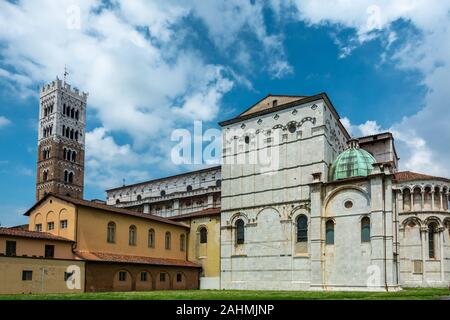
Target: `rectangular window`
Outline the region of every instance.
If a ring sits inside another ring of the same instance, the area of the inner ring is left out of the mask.
[[[54,222],[48,222],[47,225],[47,230],[49,231],[54,230]]]
[[[119,281],[126,281],[126,272],[124,271],[120,271],[119,274]]]
[[[61,224],[61,229],[66,229],[68,226],[68,221],[66,220],[62,220],[60,224]]]
[[[146,282],[147,280],[147,272],[141,272],[140,277],[142,282]]]
[[[16,241],[6,241],[6,256],[16,256]]]
[[[165,282],[165,273],[160,273],[160,282]]]
[[[31,281],[32,279],[32,271],[27,270],[23,270],[25,271],[22,271],[22,281]]]
[[[42,224],[36,224],[35,227],[35,231],[37,232],[41,232],[42,230]]]
[[[45,245],[45,258],[54,258],[54,245]]]
[[[177,282],[182,282],[182,274],[178,273],[177,276]]]

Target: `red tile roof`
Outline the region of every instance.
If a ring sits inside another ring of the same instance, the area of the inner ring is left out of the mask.
[[[139,256],[127,255],[122,255],[109,253],[99,252],[85,252],[79,251],[75,254],[83,260],[100,262],[121,263],[139,264],[158,265],[171,266],[188,267],[201,268],[201,266],[195,263],[189,261],[173,259],[161,258]]]
[[[221,209],[220,208],[211,208],[199,211],[181,215],[169,217],[170,220],[181,220],[191,218],[204,217],[208,216],[212,216],[220,214]]]
[[[74,242],[73,240],[69,240],[69,239],[54,235],[49,233],[43,232],[38,232],[25,230],[21,229],[7,228],[0,227],[0,235],[15,237],[29,238],[36,239],[50,240],[59,241]]]
[[[137,217],[160,222],[163,223],[174,225],[186,228],[186,226],[180,223],[161,217],[149,214],[145,214],[127,209],[118,208],[116,207],[85,200],[49,193],[26,212],[25,215],[29,215],[35,208],[49,197],[52,196],[61,200],[74,204],[75,206],[79,206],[97,209],[105,211],[112,213],[125,215]]]
[[[409,171],[402,171],[404,172],[399,172],[395,173],[394,178],[394,180],[399,181],[404,181],[423,180],[442,180],[450,183],[450,179],[423,174]]]

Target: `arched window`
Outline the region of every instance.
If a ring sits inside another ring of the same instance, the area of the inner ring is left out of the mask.
[[[74,131],[73,128],[70,132],[70,139],[72,139],[73,141],[74,137]]]
[[[68,138],[70,138],[70,128],[67,127],[66,130],[66,134],[64,135]]]
[[[120,204],[120,199],[117,199],[116,202],[116,204]]]
[[[68,181],[69,183],[73,183],[74,176],[73,172],[70,172],[68,176]]]
[[[163,189],[160,193],[160,194],[162,197],[166,195],[166,191],[164,190]]]
[[[140,195],[137,196],[137,201],[141,201],[142,200],[142,196]]]
[[[244,244],[245,240],[245,227],[244,222],[242,219],[238,219],[235,224],[236,230],[236,244]]]
[[[66,104],[63,104],[63,113],[65,116],[66,110]]]
[[[204,227],[202,227],[199,232],[200,234],[200,243],[207,243],[207,229]]]
[[[186,192],[191,192],[193,189],[191,185],[188,185],[186,189],[188,191]]]
[[[370,242],[370,233],[371,235],[370,226],[370,218],[368,217],[364,217],[361,221],[361,242]]]
[[[136,226],[132,225],[129,228],[129,245],[134,246],[136,245],[137,233],[137,231]]]
[[[77,142],[78,140],[78,131],[75,131],[75,136],[74,137]]]
[[[429,258],[432,259],[436,258],[435,242],[436,224],[433,222],[428,225],[428,235],[429,253]]]
[[[221,187],[221,180],[220,179],[216,181],[216,187]]]
[[[73,118],[75,117],[75,113],[73,107],[71,110],[70,117]]]
[[[76,152],[74,151],[73,150],[71,160],[74,162],[76,162]]]
[[[148,247],[150,248],[154,248],[155,246],[155,233],[154,229],[149,229],[148,234]]]
[[[180,251],[185,251],[186,243],[186,239],[184,234],[181,234],[180,237]]]
[[[65,136],[66,131],[65,126],[64,124],[62,130],[62,135]]]
[[[114,222],[110,222],[108,223],[107,232],[107,242],[110,243],[115,243],[115,236],[116,224]]]
[[[334,221],[332,220],[328,220],[326,223],[326,244],[329,245],[333,245],[334,243],[334,226],[335,228]]]
[[[75,116],[76,120],[79,120],[79,113],[78,109],[75,113]]]
[[[67,182],[68,182],[68,172],[66,169],[64,172],[64,181]]]
[[[171,248],[171,234],[170,232],[166,232],[165,237],[165,248],[166,250],[170,250]]]
[[[43,180],[44,182],[48,180],[48,172],[46,169],[43,173]]]
[[[308,240],[308,220],[306,216],[302,214],[298,216],[297,221],[297,242],[307,242]]]

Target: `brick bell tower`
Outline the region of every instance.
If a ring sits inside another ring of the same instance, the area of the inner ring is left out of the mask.
[[[39,124],[36,196],[37,202],[48,193],[52,193],[83,199],[84,179],[85,139],[86,109],[88,94],[80,91],[63,81],[58,78],[40,89]]]

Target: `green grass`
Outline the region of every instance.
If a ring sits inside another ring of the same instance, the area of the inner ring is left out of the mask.
[[[169,291],[134,292],[96,293],[66,294],[41,294],[7,295],[0,295],[0,300],[259,300],[336,300],[336,299],[365,300],[437,300],[450,295],[449,289],[443,288],[421,288],[419,289],[407,289],[397,292],[384,293],[382,292],[317,292],[295,291],[241,291],[207,290]]]

